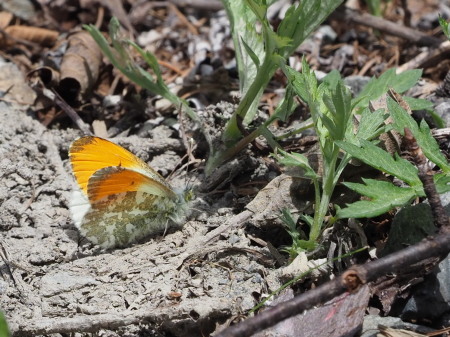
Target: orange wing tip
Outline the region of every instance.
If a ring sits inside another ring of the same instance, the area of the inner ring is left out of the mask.
[[[88,186],[90,178],[99,170],[109,167],[122,167],[139,173],[158,184],[164,186],[158,189],[170,189],[170,185],[165,182],[164,178],[139,158],[119,145],[101,138],[92,136],[86,136],[76,140],[70,145],[69,154],[72,170],[79,186],[86,195],[88,195]]]
[[[106,167],[95,172],[93,176],[89,180],[87,189],[87,193],[90,202],[94,202],[112,195],[130,192],[143,192],[170,199],[175,199],[176,195],[170,188],[138,172],[121,167]]]

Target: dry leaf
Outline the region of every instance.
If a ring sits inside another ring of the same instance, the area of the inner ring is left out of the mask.
[[[14,45],[18,41],[26,41],[38,44],[42,46],[52,46],[58,38],[59,34],[57,31],[36,27],[25,26],[19,25],[12,25],[14,26],[9,26],[4,29],[5,34],[0,35],[0,46],[2,47]]]
[[[85,31],[81,31],[74,34],[69,37],[69,46],[63,58],[61,66],[61,81],[59,85],[59,90],[62,97],[69,101],[73,101],[79,98],[79,94],[84,95],[89,92],[97,80],[99,74],[99,70],[102,59],[102,53],[98,46],[89,33]]]

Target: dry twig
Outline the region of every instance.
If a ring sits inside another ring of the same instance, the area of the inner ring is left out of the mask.
[[[438,46],[442,41],[432,36],[429,36],[421,32],[375,16],[365,13],[361,14],[354,10],[347,8],[344,10],[339,10],[333,13],[331,17],[338,20],[346,22],[351,22],[373,28],[391,35],[399,37],[420,45],[427,46]]]

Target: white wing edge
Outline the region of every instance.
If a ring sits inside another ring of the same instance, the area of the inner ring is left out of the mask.
[[[69,207],[71,215],[76,227],[80,228],[84,217],[91,208],[89,201],[82,191],[77,189],[72,192]]]

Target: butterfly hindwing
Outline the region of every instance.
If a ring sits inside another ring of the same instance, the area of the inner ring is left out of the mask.
[[[134,242],[138,239],[161,232],[166,228],[169,220],[169,216],[175,211],[176,204],[174,200],[143,192],[133,191],[110,195],[92,202],[90,210],[85,214],[79,226],[81,234],[94,243],[106,248],[113,247],[122,247]]]

